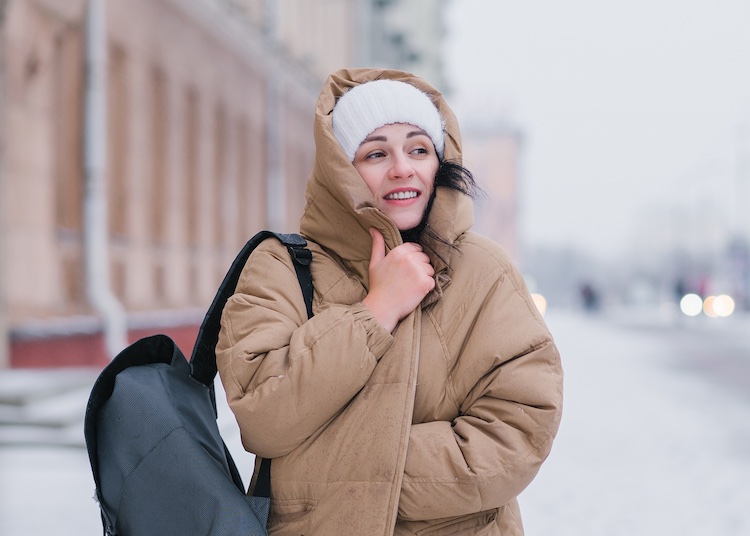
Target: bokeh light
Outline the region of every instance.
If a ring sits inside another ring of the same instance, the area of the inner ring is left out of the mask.
[[[715,296],[709,296],[704,299],[703,304],[703,311],[705,315],[711,318],[715,318],[719,315],[716,314],[714,306],[716,298]]]
[[[734,312],[735,308],[735,303],[732,297],[728,295],[723,294],[716,297],[713,302],[713,310],[716,316],[723,317],[728,317]]]
[[[691,293],[684,295],[680,302],[680,309],[685,315],[693,317],[699,315],[703,309],[703,301],[700,296],[696,294]]]

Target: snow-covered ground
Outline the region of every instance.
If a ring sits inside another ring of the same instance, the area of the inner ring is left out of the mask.
[[[552,316],[547,320],[562,353],[566,376],[564,417],[553,451],[534,482],[520,497],[527,535],[583,536],[712,535],[733,536],[750,535],[750,375],[750,331],[735,330],[728,333],[715,326],[689,325],[677,330],[625,329],[596,319],[585,323],[580,317]],[[747,388],[744,394],[680,361],[691,359],[702,352],[717,359],[722,351],[734,351],[749,364],[744,369]]]
[[[660,327],[649,327],[644,323],[626,326],[609,320],[551,312],[547,318],[562,354],[566,374],[564,419],[552,453],[536,479],[520,498],[527,536],[706,535],[740,536],[750,534],[750,376],[723,378],[712,371],[714,361],[719,368],[721,352],[732,352],[734,359],[750,361],[750,330],[735,328],[725,330]],[[28,447],[0,445],[0,536],[30,536],[46,534],[78,536],[102,534],[86,452],[81,447]],[[231,417],[223,407],[220,426],[246,476],[251,457],[240,450]],[[745,374],[750,368],[734,368],[734,374]]]

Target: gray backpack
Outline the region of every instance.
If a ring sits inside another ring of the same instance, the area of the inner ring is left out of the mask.
[[[86,409],[84,432],[105,534],[129,536],[144,535],[254,535],[265,535],[270,501],[270,460],[263,458],[254,496],[247,496],[237,468],[218,430],[214,384],[217,371],[214,351],[218,338],[222,310],[228,298],[233,294],[241,272],[251,252],[265,239],[274,237],[286,245],[292,256],[308,312],[312,317],[312,280],[309,267],[312,257],[302,236],[262,231],[249,240],[233,263],[203,321],[189,363],[172,339],[162,334],[140,339],[122,351],[103,370],[93,386]]]

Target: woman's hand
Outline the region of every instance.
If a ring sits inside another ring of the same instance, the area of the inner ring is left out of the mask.
[[[427,255],[423,252],[421,246],[415,243],[403,243],[386,254],[383,235],[376,229],[371,228],[372,250],[369,268],[370,289],[363,302],[372,312],[374,317],[391,333],[398,322],[414,310],[435,286],[434,270]]]

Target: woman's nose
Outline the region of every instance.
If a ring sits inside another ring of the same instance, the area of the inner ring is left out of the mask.
[[[392,164],[389,171],[389,178],[394,179],[400,179],[412,177],[414,170],[406,155],[400,154],[396,154],[393,158]]]

